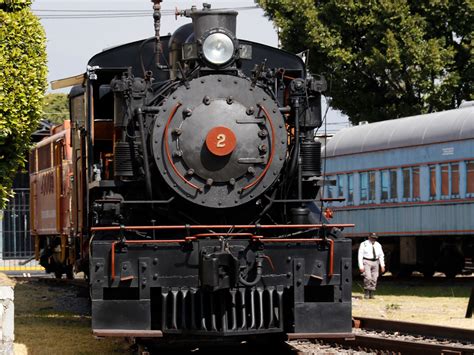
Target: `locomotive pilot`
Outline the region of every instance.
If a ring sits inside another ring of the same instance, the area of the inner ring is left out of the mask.
[[[359,269],[364,279],[364,299],[373,299],[376,288],[378,276],[379,276],[379,266],[382,273],[386,272],[385,271],[384,253],[381,244],[377,241],[378,237],[376,233],[370,233],[367,240],[361,243],[358,252],[358,261]]]

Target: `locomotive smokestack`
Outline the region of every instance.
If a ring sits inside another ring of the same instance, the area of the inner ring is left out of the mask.
[[[208,31],[215,28],[227,29],[234,37],[236,32],[236,18],[239,12],[232,10],[211,10],[211,5],[204,2],[202,10],[198,10],[194,7],[190,10],[185,10],[183,14],[184,16],[192,18],[194,30],[195,38],[199,39]]]

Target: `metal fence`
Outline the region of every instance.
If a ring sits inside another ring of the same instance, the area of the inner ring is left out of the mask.
[[[31,257],[34,252],[34,244],[29,232],[29,189],[20,188],[14,190],[15,194],[13,198],[9,202],[6,208],[3,212],[2,231],[2,237],[0,240],[0,251],[3,259],[26,259]]]
[[[4,271],[17,270],[35,270],[40,268],[36,262],[32,260],[34,253],[34,243],[33,239],[30,235],[29,206],[29,201],[30,193],[28,188],[14,188],[14,196],[7,204],[6,208],[0,212],[0,270]]]

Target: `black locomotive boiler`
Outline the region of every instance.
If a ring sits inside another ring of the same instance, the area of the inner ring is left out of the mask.
[[[71,234],[66,245],[70,263],[90,274],[93,332],[98,336],[173,337],[245,336],[259,334],[334,335],[346,336],[351,331],[351,243],[340,234],[345,225],[329,225],[315,202],[323,181],[320,170],[320,144],[314,140],[314,130],[321,125],[321,93],[325,88],[325,80],[308,75],[304,62],[296,55],[260,44],[239,39],[235,36],[237,11],[213,10],[206,3],[203,9],[184,10],[180,14],[192,19],[192,23],[180,27],[170,36],[159,36],[159,13],[155,15],[157,35],[147,40],[131,43],[101,52],[89,60],[87,75],[70,92],[73,179]]]

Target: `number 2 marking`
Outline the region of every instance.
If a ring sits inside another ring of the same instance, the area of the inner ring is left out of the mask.
[[[226,135],[224,134],[221,134],[217,135],[217,142],[216,147],[221,148],[225,147],[226,143],[225,145]]]

